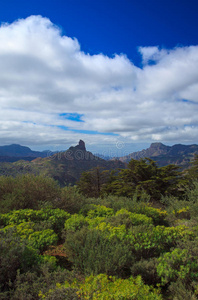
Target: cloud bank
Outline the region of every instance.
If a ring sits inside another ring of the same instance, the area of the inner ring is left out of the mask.
[[[76,143],[80,138],[85,140],[89,143],[114,143],[119,139],[123,139],[127,142],[145,142],[164,141],[172,143],[198,143],[198,46],[178,47],[171,49],[161,49],[157,47],[139,47],[139,52],[142,57],[142,67],[137,67],[124,55],[116,55],[109,57],[102,54],[92,55],[83,52],[77,39],[63,36],[60,29],[43,16],[32,16],[9,24],[2,24],[0,28],[0,144],[19,143],[29,145],[60,145]]]

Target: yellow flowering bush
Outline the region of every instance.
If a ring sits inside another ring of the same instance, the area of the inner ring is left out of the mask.
[[[159,290],[152,287],[144,284],[140,276],[135,278],[131,277],[127,279],[118,279],[113,276],[109,276],[109,277],[105,274],[98,274],[100,275],[86,277],[84,282],[82,283],[75,281],[70,284],[67,282],[63,285],[57,285],[55,291],[50,290],[44,295],[41,291],[39,294],[39,298],[44,299],[48,298],[52,294],[58,294],[58,290],[65,288],[65,295],[68,291],[70,287],[77,295],[78,299],[95,300],[134,300],[163,300]]]
[[[187,206],[180,209],[176,210],[174,210],[173,213],[177,218],[182,219],[190,219],[190,211],[189,206]]]
[[[152,218],[140,213],[132,213],[125,209],[120,209],[122,210],[117,211],[115,215],[116,216],[122,216],[126,218],[129,218],[131,221],[131,225],[140,225],[145,224],[150,225],[148,224],[153,224],[153,222]]]
[[[135,211],[136,213],[140,213],[146,215],[148,217],[152,218],[155,225],[159,225],[163,224],[167,215],[167,212],[161,209],[152,207],[151,205],[145,203],[141,203],[141,205],[137,206],[136,210]]]
[[[100,205],[94,205],[92,209],[88,211],[87,216],[90,218],[101,217],[105,217],[112,216],[114,214],[114,210],[111,208],[107,208],[106,206]]]

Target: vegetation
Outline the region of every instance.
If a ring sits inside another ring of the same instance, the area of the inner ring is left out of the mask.
[[[198,299],[198,184],[197,155],[191,168],[183,174],[174,166],[158,167],[151,159],[143,159],[139,161],[131,160],[127,169],[112,172],[97,168],[83,174],[77,186],[69,186],[61,187],[51,178],[39,175],[23,175],[15,177],[0,176],[0,299],[50,299],[107,299],[152,299]]]
[[[80,192],[89,197],[94,197],[102,196],[105,194],[111,194],[121,196],[132,197],[135,193],[139,197],[144,190],[153,200],[159,200],[161,197],[161,195],[178,195],[180,191],[179,187],[182,181],[181,174],[178,167],[174,165],[170,165],[163,167],[158,167],[156,163],[152,160],[148,158],[137,160],[132,159],[129,163],[127,169],[122,169],[117,172],[114,171],[110,173],[100,171],[98,168],[83,173],[79,182],[78,185]]]

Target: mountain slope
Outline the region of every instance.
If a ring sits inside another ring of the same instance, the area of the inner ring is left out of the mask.
[[[58,181],[61,185],[74,184],[80,177],[82,173],[96,167],[100,167],[106,170],[111,170],[119,168],[125,168],[125,163],[118,160],[112,161],[107,161],[96,156],[95,156],[90,152],[86,150],[85,144],[81,139],[76,147],[71,147],[67,150],[63,152],[59,152],[49,157],[43,158],[37,158],[29,162],[19,161],[9,165],[4,165],[10,168],[8,172],[14,172],[13,168],[9,167],[11,165],[17,168],[18,172],[22,174],[26,173],[30,173],[39,174],[51,177]],[[0,171],[3,172],[3,169]]]
[[[38,162],[36,161],[47,163],[51,170],[53,178],[54,178],[64,185],[69,183],[74,184],[78,180],[79,180],[82,173],[96,167],[100,167],[106,170],[112,170],[118,168],[125,168],[125,164],[119,160],[115,161],[107,161],[94,155],[90,152],[86,150],[85,144],[81,139],[78,145],[74,147],[70,147],[67,151],[57,153],[52,156],[48,158],[34,160],[34,162]]]
[[[29,147],[23,146],[17,144],[14,144],[10,145],[0,146],[0,161],[3,162],[11,162],[16,161],[22,159],[31,161],[29,160],[31,160],[37,157],[45,157],[47,156],[47,152],[32,151]]]
[[[139,151],[118,159],[106,160],[94,155],[90,152],[86,150],[85,144],[81,139],[76,147],[70,147],[68,150],[56,153],[48,157],[41,157],[41,153],[46,156],[46,153],[33,151],[27,147],[25,147],[18,145],[14,145],[0,147],[0,150],[4,150],[8,149],[10,151],[6,152],[0,151],[0,153],[7,154],[4,158],[20,160],[21,156],[19,155],[24,155],[24,161],[18,161],[11,163],[5,161],[0,164],[0,175],[10,175],[15,176],[19,174],[24,174],[29,173],[38,175],[38,174],[51,177],[58,181],[62,185],[75,184],[79,179],[83,171],[87,171],[96,167],[99,167],[105,170],[111,170],[119,168],[125,168],[128,162],[132,159],[139,159],[148,157],[156,161],[159,166],[164,166],[170,164],[175,164],[181,166],[183,170],[188,167],[196,152],[198,154],[198,145],[181,145],[167,146],[161,143],[154,143],[147,149]],[[16,156],[7,156],[11,154]]]
[[[194,145],[187,145],[177,144],[173,146],[167,146],[161,143],[152,143],[150,147],[141,151],[135,152],[132,153],[126,156],[122,157],[119,158],[120,161],[127,163],[132,159],[139,159],[147,157],[152,159],[156,161],[157,162],[159,166],[164,166],[169,164],[173,164],[181,166],[183,168],[185,168],[189,166],[190,162],[193,158],[195,153],[198,153],[198,145],[192,144]]]

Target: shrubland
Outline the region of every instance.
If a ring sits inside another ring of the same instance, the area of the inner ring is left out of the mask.
[[[198,299],[198,180],[197,158],[196,156],[191,168],[183,173],[172,165],[160,168],[151,160],[130,161],[127,170],[117,170],[113,173],[97,169],[83,174],[77,186],[69,186],[61,187],[51,178],[33,175],[25,175],[14,177],[0,176],[0,299],[110,299]]]

